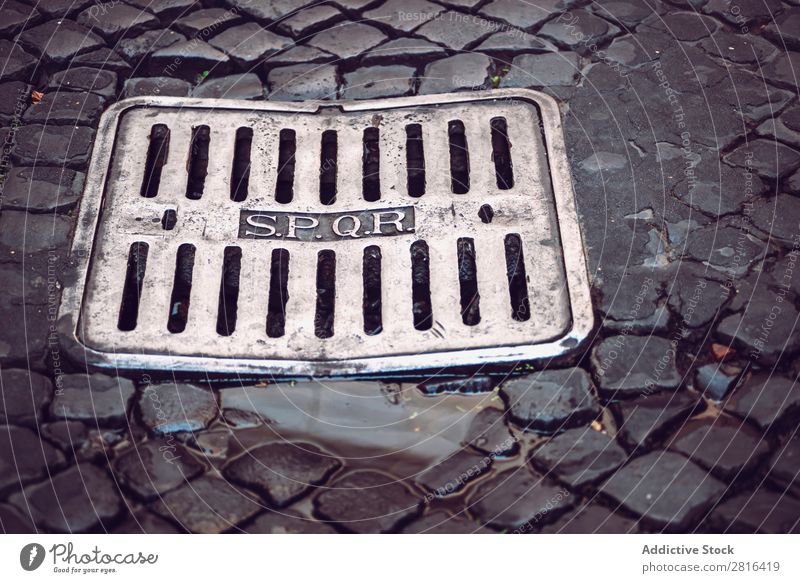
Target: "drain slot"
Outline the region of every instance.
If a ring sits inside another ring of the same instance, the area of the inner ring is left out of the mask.
[[[334,203],[336,199],[337,189],[337,162],[338,144],[337,133],[332,130],[327,130],[322,134],[321,147],[320,178],[320,202],[325,205],[330,205]]]
[[[277,179],[275,196],[278,203],[282,204],[286,204],[291,202],[293,198],[293,187],[295,171],[296,135],[294,130],[288,129],[282,129],[279,134],[279,149]]]
[[[136,242],[131,245],[129,253],[121,303],[118,320],[118,328],[122,331],[131,331],[136,328],[143,283],[144,279],[149,248],[147,243],[141,242]]]
[[[460,297],[462,321],[465,325],[472,326],[477,325],[481,320],[479,304],[480,297],[478,292],[476,259],[474,241],[470,238],[459,238],[457,242],[458,267],[460,287]]]
[[[430,329],[432,325],[432,311],[430,281],[429,248],[425,241],[416,241],[411,246],[412,276],[412,305],[414,329],[422,331]]]
[[[170,130],[165,124],[156,124],[151,127],[150,139],[146,158],[144,178],[140,192],[141,196],[148,198],[152,198],[156,196],[158,192],[163,168],[167,161],[169,146]]]
[[[271,256],[270,279],[268,301],[268,310],[266,328],[267,335],[271,338],[279,338],[285,334],[286,306],[288,299],[289,253],[286,249],[274,249]]]
[[[421,124],[410,124],[406,126],[406,152],[407,174],[407,186],[409,195],[413,197],[417,198],[425,194],[426,183],[425,170],[424,150]]]
[[[172,209],[165,210],[161,220],[162,228],[168,231],[173,230],[177,222],[177,214],[176,210]]]
[[[381,265],[382,257],[380,248],[376,246],[369,246],[364,249],[363,260],[363,306],[364,330],[367,335],[378,335],[382,330],[381,278]]]
[[[468,148],[464,123],[459,120],[449,121],[448,129],[450,160],[451,184],[452,192],[456,194],[464,194],[468,192],[470,187],[470,179],[469,175],[470,171]]]
[[[220,289],[217,325],[217,333],[222,336],[230,336],[235,330],[237,315],[242,252],[240,247],[225,247],[223,261],[223,268]]]
[[[167,327],[169,333],[180,333],[184,331],[188,320],[188,314],[190,302],[196,247],[191,244],[181,244],[177,251],[175,273],[170,303],[170,310]]]
[[[363,177],[362,186],[364,199],[370,202],[374,202],[380,200],[380,163],[379,132],[378,128],[371,127],[364,130],[363,137],[363,150],[362,169]]]
[[[231,200],[235,202],[242,202],[247,198],[249,186],[250,167],[250,163],[253,129],[245,127],[239,127],[236,132],[231,179]]]
[[[186,197],[193,200],[197,200],[202,197],[204,190],[205,182],[208,170],[209,153],[210,131],[209,126],[204,125],[193,128],[192,133],[188,169],[188,175]]]
[[[512,163],[510,153],[510,143],[508,139],[507,124],[506,119],[498,117],[492,119],[490,123],[491,129],[492,157],[495,166],[496,180],[498,188],[502,190],[507,190],[513,188],[514,182]]]
[[[505,237],[505,247],[506,263],[512,313],[512,318],[517,321],[528,321],[530,317],[530,306],[528,294],[526,273],[521,239],[518,234],[510,234]]]
[[[319,338],[331,338],[334,334],[335,285],[336,268],[334,250],[322,250],[318,254],[316,279],[317,293],[315,320],[315,335]]]

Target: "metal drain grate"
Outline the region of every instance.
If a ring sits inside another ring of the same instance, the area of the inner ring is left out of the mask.
[[[331,375],[385,372],[553,357],[575,347],[591,330],[592,316],[583,252],[556,103],[540,93],[517,90],[331,104],[301,104],[146,98],[121,101],[103,116],[72,252],[82,269],[78,284],[65,291],[60,324],[82,356],[104,367]]]

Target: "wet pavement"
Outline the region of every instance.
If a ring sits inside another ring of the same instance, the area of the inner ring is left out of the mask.
[[[338,0],[325,3],[179,0],[63,1],[8,0],[0,9],[0,95],[2,202],[0,217],[0,477],[0,528],[7,532],[795,532],[800,530],[799,436],[800,268],[800,111],[796,73],[800,63],[800,4],[795,0],[535,0]],[[142,372],[117,376],[87,371],[61,353],[54,325],[61,289],[75,281],[67,253],[99,115],[119,98],[142,95],[288,100],[386,97],[495,88],[526,87],[544,90],[560,101],[598,324],[588,343],[568,359],[506,371],[484,369],[465,379],[286,382],[156,378]]]

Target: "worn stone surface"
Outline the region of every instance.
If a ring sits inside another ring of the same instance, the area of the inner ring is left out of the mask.
[[[76,19],[78,23],[89,29],[93,32],[100,35],[112,43],[123,37],[133,37],[147,30],[159,25],[158,19],[148,12],[135,8],[123,3],[108,3],[91,6],[78,14]]]
[[[501,388],[501,393],[506,403],[513,421],[522,427],[532,430],[546,432],[553,432],[587,424],[596,416],[598,411],[596,402],[591,393],[592,383],[588,374],[582,369],[574,368],[562,370],[548,370],[505,382]]]
[[[441,93],[450,91],[483,89],[489,87],[489,68],[491,64],[490,60],[487,56],[474,53],[465,53],[432,62],[426,66],[420,82],[419,93],[424,94]]]
[[[78,54],[85,53],[104,47],[105,43],[102,38],[87,28],[71,20],[65,19],[51,20],[21,33],[19,37],[19,41],[25,49],[47,61],[59,64],[67,63]]]
[[[614,474],[602,485],[600,492],[627,510],[642,517],[642,521],[653,527],[670,531],[685,532],[697,523],[725,492],[725,485],[684,457],[674,453],[659,451],[634,459]]]
[[[616,408],[620,440],[628,449],[649,448],[662,439],[673,426],[682,421],[699,407],[699,403],[696,398],[684,392],[673,394],[658,394],[629,401],[621,402]]]
[[[265,89],[258,76],[254,74],[251,73],[242,75],[234,75],[213,79],[208,79],[193,89],[191,93],[192,97],[239,99],[254,99],[258,100],[264,98]]]
[[[402,96],[411,92],[414,82],[415,68],[397,65],[395,66],[383,66],[365,67],[344,75],[344,85],[342,89],[342,97],[348,99],[366,99]]]
[[[574,496],[563,487],[530,472],[523,468],[515,468],[499,474],[483,482],[468,500],[467,506],[471,514],[482,523],[499,530],[522,533],[538,530],[544,524],[554,521],[574,504]]]
[[[24,255],[40,253],[44,251],[64,245],[69,239],[71,228],[71,220],[59,215],[25,214],[9,210],[0,215],[0,252],[6,253],[6,257],[15,256],[20,261]]]
[[[82,92],[90,92],[107,99],[116,96],[118,76],[114,71],[84,67],[75,67],[55,74],[51,79],[49,85],[50,90],[65,91],[70,90]]]
[[[224,471],[226,477],[234,482],[257,492],[277,507],[283,507],[307,494],[314,488],[325,482],[329,476],[341,466],[341,461],[313,445],[306,443],[277,442],[258,447],[244,454],[227,465]]]
[[[419,513],[421,499],[393,476],[377,472],[364,470],[349,473],[332,483],[330,488],[315,498],[315,512],[319,517],[336,523],[339,528],[352,532],[365,533],[390,532],[401,526]]]
[[[532,462],[543,472],[548,472],[574,490],[605,477],[626,461],[627,455],[612,437],[589,428],[575,428],[562,433],[535,450],[531,458]]]
[[[13,160],[19,165],[29,165],[58,166],[77,169],[83,169],[88,163],[94,136],[94,129],[87,127],[46,125],[26,125],[20,128],[16,135],[16,146],[12,155]]]
[[[248,68],[255,66],[263,61],[268,60],[277,52],[290,47],[293,43],[290,39],[263,28],[255,23],[247,23],[229,29],[215,36],[209,41],[211,45],[227,54],[237,63]]]
[[[141,394],[139,398],[139,406],[144,424],[152,431],[157,434],[165,434],[194,431],[205,428],[217,415],[218,407],[215,395],[212,391],[194,385],[184,384],[163,384],[161,385],[148,385]]]
[[[14,490],[18,490],[22,486],[36,480],[46,477],[48,472],[56,469],[64,463],[64,457],[59,450],[48,443],[40,439],[36,432],[28,428],[4,425],[0,425],[0,496],[5,495]]]
[[[115,473],[119,478],[122,485],[140,498],[147,500],[153,499],[188,482],[202,472],[204,465],[190,455],[186,449],[176,444],[161,440],[156,440],[135,446],[120,456],[115,462]]]
[[[19,508],[29,512],[38,527],[55,532],[74,533],[89,531],[99,524],[106,524],[113,520],[122,510],[122,500],[114,483],[106,472],[90,464],[81,463],[53,476],[51,480],[29,487],[22,493],[15,494],[11,499],[12,503]]]
[[[492,459],[489,455],[480,455],[464,450],[460,450],[452,455],[438,462],[416,476],[416,482],[437,497],[445,497],[459,492],[471,481],[477,478],[491,467]]]
[[[546,0],[530,4],[525,4],[511,0],[493,0],[481,8],[481,13],[493,18],[501,19],[511,26],[527,29],[540,24],[550,19],[566,6],[567,2],[561,2],[557,0]]]
[[[795,423],[800,415],[800,385],[794,380],[775,374],[754,374],[744,381],[741,387],[732,393],[723,405],[724,409],[737,416],[749,420],[765,430],[779,425]]]
[[[333,534],[337,532],[333,527],[326,523],[306,517],[292,511],[280,510],[282,511],[267,512],[258,516],[249,524],[245,528],[246,532],[253,534]]]
[[[342,59],[353,58],[379,44],[387,38],[379,29],[363,23],[344,22],[338,24],[315,35],[308,41],[309,45],[332,54]]]
[[[10,504],[0,503],[0,531],[4,534],[33,534],[37,532],[36,528],[25,514]]]
[[[448,54],[445,49],[440,46],[423,39],[413,38],[398,38],[384,43],[372,49],[363,56],[362,60],[365,65],[369,65],[377,63],[407,64],[410,59],[423,59],[430,60],[444,57]]]
[[[577,84],[580,72],[580,58],[575,52],[560,52],[540,55],[522,55],[514,58],[508,74],[503,77],[499,86],[504,88],[531,87],[568,86]]]
[[[405,527],[402,532],[405,534],[491,534],[495,533],[482,525],[477,521],[471,519],[463,514],[455,515],[450,515],[443,511],[429,512]]]
[[[0,74],[0,81],[19,80],[27,80],[30,74],[34,69],[37,62],[36,58],[27,52],[18,44],[4,39],[0,39],[0,60],[4,65]]]
[[[23,117],[24,123],[45,123],[49,125],[65,125],[74,126],[85,125],[92,126],[96,125],[106,100],[97,94],[66,91],[57,91],[46,94],[38,104],[33,105],[27,109]]]
[[[636,521],[613,513],[604,507],[594,503],[589,503],[573,512],[569,512],[552,524],[546,525],[540,530],[544,534],[604,534],[637,533],[638,529]]]
[[[135,65],[153,53],[178,42],[185,41],[186,37],[181,34],[168,29],[149,30],[132,38],[125,38],[119,41],[115,47],[121,56],[130,63]]]
[[[192,89],[192,85],[186,81],[169,77],[147,77],[143,78],[132,78],[127,80],[124,85],[123,94],[124,97],[134,97],[150,95],[161,96],[170,96],[181,97],[188,96]]]
[[[342,12],[333,6],[324,4],[319,5],[312,5],[280,21],[279,26],[280,30],[293,37],[300,40],[306,38],[314,33],[329,27],[346,18]]]
[[[800,502],[787,495],[774,492],[763,488],[753,493],[744,493],[733,497],[719,505],[708,519],[711,532],[743,534],[754,534],[758,533],[773,534],[797,534],[800,530]]]
[[[464,50],[472,47],[497,30],[474,18],[457,11],[447,11],[437,15],[434,19],[428,21],[415,32],[417,34],[433,42],[451,47],[457,50]]]
[[[435,18],[444,11],[444,7],[425,0],[387,0],[377,7],[363,13],[364,17],[386,26],[390,26],[394,29],[408,32]]]
[[[121,426],[126,424],[129,403],[135,391],[133,383],[127,379],[96,373],[91,375],[80,374],[64,375],[61,380],[61,391],[55,395],[50,407],[50,414],[57,419],[75,420],[111,426]]]
[[[294,65],[296,66],[280,67],[270,70],[268,77],[269,99],[276,100],[282,100],[297,101],[309,99],[334,99],[337,94],[338,81],[335,66],[327,65]]]
[[[675,349],[667,339],[658,337],[614,336],[604,340],[593,350],[591,360],[593,371],[600,392],[609,396],[630,396],[642,393],[650,393],[661,390],[675,390],[681,385],[682,377],[676,368]]]
[[[160,49],[153,53],[148,62],[148,69],[151,74],[157,76],[173,76],[194,83],[200,75],[208,71],[215,76],[220,76],[229,72],[231,68],[230,58],[224,53],[205,42],[197,39],[192,39],[185,41],[181,41]]]
[[[15,424],[26,424],[43,420],[42,410],[49,404],[53,394],[53,384],[49,378],[41,374],[23,369],[4,369],[0,373],[0,423]]]
[[[173,22],[172,25],[182,33],[188,37],[201,37],[205,38],[212,34],[223,30],[239,22],[241,18],[236,12],[221,8],[209,8],[205,9],[187,11],[185,15]]]
[[[769,479],[782,491],[787,491],[797,498],[800,498],[800,472],[798,472],[798,460],[800,460],[800,438],[796,435],[790,435],[774,454],[769,462]]]
[[[695,388],[701,391],[708,397],[717,401],[721,401],[735,385],[737,381],[737,375],[728,375],[715,364],[707,364],[697,369],[695,377]]]
[[[502,410],[492,407],[487,407],[478,412],[468,426],[463,445],[469,445],[481,452],[496,457],[508,457],[518,450],[517,440],[510,432],[505,423],[504,414]]]
[[[176,490],[171,491],[152,504],[150,508],[156,513],[176,523],[189,532],[200,534],[215,534],[233,529],[262,510],[262,506],[253,495],[234,487],[224,480],[215,477],[203,476]]]

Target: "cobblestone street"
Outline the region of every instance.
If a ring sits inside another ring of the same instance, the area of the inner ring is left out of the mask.
[[[653,533],[800,533],[800,264],[800,109],[797,74],[800,69],[800,0],[195,0],[0,0],[0,323],[0,531],[76,533],[279,533]],[[100,116],[124,97],[161,96],[286,101],[372,99],[504,88],[533,88],[558,99],[587,261],[596,324],[588,340],[565,358],[513,367],[485,365],[463,377],[450,370],[419,377],[297,381],[161,373],[98,371],[64,353],[56,320],[62,291],[76,284],[75,262],[69,254]]]

